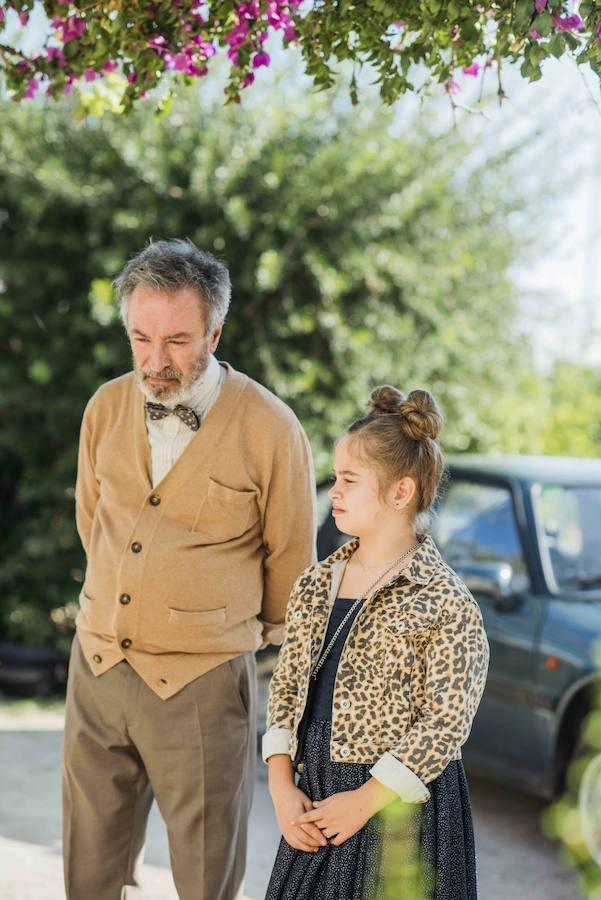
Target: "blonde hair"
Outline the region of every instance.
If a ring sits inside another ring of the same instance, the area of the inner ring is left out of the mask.
[[[416,482],[416,497],[413,505],[414,525],[418,533],[423,533],[429,529],[432,507],[435,502],[444,470],[444,462],[438,439],[443,423],[442,414],[433,396],[426,390],[413,390],[406,396],[393,386],[384,385],[374,388],[369,398],[367,415],[353,422],[345,433],[352,437],[360,455],[376,470],[381,494],[394,482],[408,475]]]

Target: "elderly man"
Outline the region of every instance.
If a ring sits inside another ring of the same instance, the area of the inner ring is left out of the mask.
[[[127,264],[115,284],[132,350],[134,371],[100,386],[85,410],[81,433],[76,494],[77,526],[88,558],[69,676],[64,747],[63,787],[65,880],[68,900],[130,900],[141,896],[138,875],[147,818],[153,795],[166,822],[173,874],[180,900],[233,900],[240,892],[245,867],[247,820],[251,802],[256,753],[254,652],[266,643],[281,643],[287,598],[294,579],[314,559],[314,486],[310,447],[293,412],[265,388],[214,357],[229,304],[230,282],[226,266],[188,241],[153,242]]]

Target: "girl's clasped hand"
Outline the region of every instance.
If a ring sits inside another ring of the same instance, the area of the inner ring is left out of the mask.
[[[321,835],[329,840],[334,846],[338,846],[356,834],[368,821],[376,811],[369,806],[362,795],[362,789],[342,792],[333,795],[321,801],[313,801],[311,809],[292,821],[292,825],[298,825],[304,829],[317,826]]]

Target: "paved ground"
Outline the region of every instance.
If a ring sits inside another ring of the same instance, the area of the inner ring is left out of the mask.
[[[60,852],[60,764],[62,716],[60,712],[30,712],[20,715],[0,704],[0,900],[64,900]],[[542,836],[538,820],[545,806],[544,802],[472,778],[470,782],[476,829],[481,900],[577,900],[576,877],[559,861],[557,848]],[[249,863],[245,888],[246,895],[253,900],[262,900],[278,841],[278,835],[271,808],[263,768],[260,764],[250,828]],[[170,874],[164,826],[155,808],[149,826],[145,873],[145,900],[178,900]]]

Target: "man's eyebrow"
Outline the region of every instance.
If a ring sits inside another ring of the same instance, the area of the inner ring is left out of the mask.
[[[345,475],[354,475],[358,477],[359,473],[352,470],[340,470],[338,474]],[[335,470],[333,474],[336,474]]]
[[[164,340],[180,339],[185,338],[189,339],[193,336],[187,332],[179,332],[174,334],[165,336]],[[132,334],[140,335],[142,337],[147,337],[139,328],[132,329]]]

